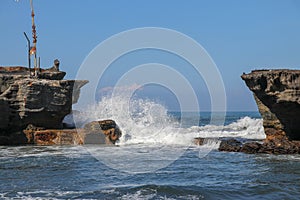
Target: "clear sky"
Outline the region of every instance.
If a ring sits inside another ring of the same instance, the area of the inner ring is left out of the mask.
[[[300,1],[294,0],[209,0],[205,1],[197,0],[182,1],[176,0],[153,0],[149,1],[133,0],[124,1],[108,0],[34,0],[38,40],[38,52],[41,59],[42,67],[50,67],[56,57],[60,59],[62,70],[67,71],[67,78],[75,78],[76,72],[87,55],[96,45],[113,35],[129,29],[144,27],[160,27],[172,29],[183,33],[194,39],[204,47],[218,66],[226,88],[228,110],[237,111],[257,110],[256,105],[250,92],[239,76],[244,72],[249,72],[253,69],[270,68],[290,68],[299,69],[300,59]],[[23,32],[31,33],[31,24],[29,0],[21,0],[17,2],[13,0],[0,0],[0,25],[1,29],[0,46],[0,65],[27,65],[26,42]],[[162,58],[156,55],[157,52],[141,52],[138,56],[140,62],[160,62]],[[198,83],[200,88],[202,83],[198,82],[191,77],[191,81],[196,89]],[[114,64],[126,65],[126,57],[120,60]],[[201,88],[198,93],[199,98],[207,96],[201,94]],[[208,102],[204,100],[203,107],[207,109]],[[111,86],[108,78],[104,85]],[[146,56],[151,54],[152,61]],[[164,59],[168,58],[167,54]],[[130,65],[135,62],[131,61]]]

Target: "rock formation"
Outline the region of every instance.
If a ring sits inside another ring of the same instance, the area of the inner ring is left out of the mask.
[[[71,129],[49,129],[45,130],[40,127],[36,127],[30,124],[27,128],[23,131],[26,136],[28,144],[47,145],[72,145],[95,144],[115,144],[117,140],[121,137],[122,133],[115,121],[111,120],[102,120],[100,121],[94,121],[87,124],[83,128]]]
[[[87,81],[61,80],[64,76],[65,72],[48,73],[47,71],[41,72],[40,77],[42,78],[31,78],[29,74],[26,72],[26,68],[17,68],[17,70],[11,67],[7,68],[0,68],[0,83],[1,87],[0,92],[0,102],[1,110],[6,112],[0,112],[0,120],[1,118],[0,128],[6,130],[13,130],[26,127],[28,123],[33,122],[38,126],[58,128],[61,126],[61,122],[64,117],[71,112],[72,104],[78,100],[79,94],[74,94],[73,103],[72,100],[72,93],[74,88],[75,93],[79,93],[79,88],[87,83]]]
[[[100,131],[105,137],[105,143],[109,144],[110,143],[115,144],[116,141],[121,137],[122,133],[115,121],[111,120],[103,120],[101,121],[94,121],[89,123],[84,126],[83,131],[85,138],[85,143],[91,143],[87,140],[88,138],[86,137],[90,137],[92,133],[98,134]],[[88,133],[89,135],[85,134]]]
[[[290,140],[300,140],[300,70],[255,70],[248,74],[243,74],[242,77],[246,84],[252,92],[257,103],[259,111],[263,119],[263,124],[267,138],[270,139],[282,137],[286,137]]]
[[[72,108],[72,104],[76,103],[79,97],[80,89],[84,85],[89,81],[81,80],[62,80],[67,73],[56,70],[41,70],[37,77],[33,77],[28,68],[22,67],[0,67],[0,145],[40,144],[42,145],[61,144],[84,144],[90,136],[92,130],[82,129],[63,129],[63,120],[65,116],[71,113]],[[121,132],[113,120],[109,120],[106,122],[96,122],[99,124],[106,124],[109,129],[97,130],[93,130],[93,134],[103,135],[104,143],[110,143],[114,144],[117,139],[121,136]]]
[[[284,139],[271,139],[269,140],[267,139],[262,142],[248,141],[242,142],[236,139],[232,138],[230,139],[222,140],[220,145],[219,147],[219,151],[238,152],[248,153],[251,154],[256,153],[277,154],[300,154],[300,141],[291,141]]]
[[[234,150],[249,153],[261,153],[284,154],[291,154],[300,153],[300,70],[255,70],[248,74],[244,74],[241,76],[250,90],[252,91],[260,113],[263,119],[263,124],[266,137],[265,141],[262,144],[257,142],[250,142],[243,144],[233,141],[225,141],[221,143],[220,150],[231,151],[231,149],[236,149]]]
[[[242,144],[241,142],[237,140],[232,138],[233,139],[230,139],[222,141],[219,147],[219,150],[222,151],[237,152],[239,152],[241,149]]]

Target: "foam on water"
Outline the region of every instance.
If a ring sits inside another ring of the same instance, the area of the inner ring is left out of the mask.
[[[258,140],[265,139],[265,135],[262,123],[263,123],[262,119],[253,119],[247,116],[246,116],[226,126],[221,126],[209,125],[198,127],[200,126],[194,126],[190,128],[188,128],[188,132],[192,133],[196,136],[205,138],[214,137],[238,137],[248,139],[256,139]]]
[[[88,122],[96,120],[113,119],[120,127],[123,133],[118,144],[123,145],[145,144],[154,145],[160,144],[167,145],[188,145],[192,144],[195,137],[202,137],[207,138],[216,137],[239,137],[251,139],[264,139],[265,137],[261,119],[253,119],[249,117],[245,117],[237,121],[225,126],[210,125],[202,126],[195,125],[188,128],[180,128],[180,122],[169,115],[167,109],[162,105],[156,102],[146,99],[128,98],[128,92],[124,91],[112,96],[104,96],[98,104],[89,107],[76,118],[76,124],[81,125]]]
[[[0,157],[0,161],[1,159],[14,158],[18,158],[37,157],[58,156],[63,156],[71,158],[76,158],[80,157],[86,153],[83,147],[79,146],[16,146],[18,147],[13,146],[9,147],[5,146],[0,146],[0,153],[1,151]]]
[[[85,112],[81,112],[80,116],[75,117],[77,125],[81,125],[87,122],[95,120],[114,119],[121,129],[123,136],[120,138],[119,145],[136,144],[178,144],[184,145],[190,142],[185,136],[179,133],[179,123],[169,116],[166,108],[160,104],[149,100],[141,99],[131,99],[128,103],[126,95],[120,94],[113,97],[104,96],[98,104],[88,107]]]

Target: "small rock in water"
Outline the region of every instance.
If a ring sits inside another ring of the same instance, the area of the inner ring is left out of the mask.
[[[122,135],[122,133],[115,121],[111,120],[102,120],[100,121],[94,121],[89,123],[84,126],[84,131],[86,135],[91,134],[100,133],[105,136],[106,145],[107,144],[111,143],[114,144]]]
[[[242,144],[241,142],[235,139],[227,139],[229,140],[225,140],[221,141],[221,143],[219,147],[219,151],[224,151],[235,152],[239,152],[241,148]]]

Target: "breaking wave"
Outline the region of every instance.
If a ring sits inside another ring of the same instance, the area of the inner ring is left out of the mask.
[[[228,125],[213,125],[209,124],[204,126],[199,126],[199,120],[194,124],[186,128],[182,128],[181,125],[180,117],[171,115],[163,105],[148,99],[129,98],[126,92],[125,92],[119,94],[110,96],[104,96],[96,105],[90,106],[83,112],[76,116],[77,125],[81,125],[88,122],[96,120],[113,119],[121,128],[123,135],[120,139],[119,145],[151,144],[156,145],[191,145],[195,137],[211,138],[230,137],[239,137],[249,139],[264,139],[265,136],[262,124],[262,119],[254,119],[246,116]]]

